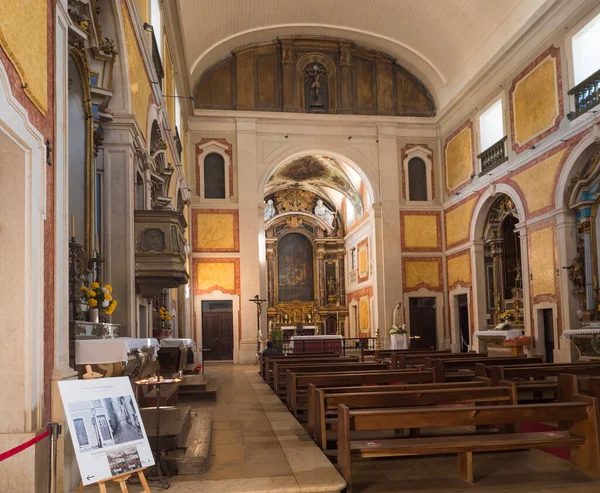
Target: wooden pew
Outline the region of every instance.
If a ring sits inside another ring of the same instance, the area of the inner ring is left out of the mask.
[[[328,394],[327,389],[317,389],[315,402],[311,411],[315,414],[308,418],[314,423],[314,439],[323,450],[327,450],[326,413],[337,409],[338,405],[343,404],[350,409],[359,409],[401,407],[428,406],[457,403],[484,404],[498,403],[507,404],[516,404],[516,392],[514,385],[491,387],[484,386],[460,388],[452,387],[448,388],[445,384],[433,384],[429,389],[417,389],[418,385],[409,387],[403,391],[360,393],[336,393]],[[329,416],[329,422],[336,419]]]
[[[600,479],[600,449],[598,435],[599,418],[598,399],[575,394],[572,402],[565,402],[545,404],[453,407],[427,407],[398,409],[354,410],[343,404],[338,405],[338,421],[337,440],[338,446],[337,467],[347,483],[347,493],[352,493],[352,457],[363,458],[430,455],[437,454],[458,454],[458,473],[466,483],[473,483],[473,471],[472,452],[523,450],[534,448],[562,447],[571,448],[571,464],[573,468],[594,479]],[[437,436],[418,438],[369,441],[351,441],[351,431],[370,431],[411,428],[495,425],[512,425],[532,421],[569,422],[569,429],[560,431],[525,433],[506,433],[460,436]]]
[[[452,381],[453,378],[466,379],[472,379],[476,376],[474,370],[477,363],[485,366],[496,365],[500,365],[504,366],[543,363],[543,357],[533,357],[529,358],[523,357],[485,357],[463,358],[453,358],[451,359],[426,357],[425,368],[432,368],[434,372],[434,382],[441,383],[447,381]],[[460,370],[470,370],[460,372]]]
[[[277,360],[289,358],[301,359],[316,358],[335,358],[339,357],[332,352],[327,353],[304,353],[284,355],[270,356],[264,357],[261,352],[260,361],[260,368],[259,372],[261,376],[265,380],[265,365],[267,359],[272,361]]]
[[[496,365],[490,366],[490,377],[494,385],[501,380],[525,380],[525,382],[517,382],[517,388],[527,388],[529,383],[529,387],[533,387],[543,382],[527,382],[528,380],[555,377],[562,373],[566,373],[578,375],[596,376],[600,376],[600,364],[574,363],[556,363],[547,364],[542,364],[503,366]]]
[[[433,352],[412,354],[406,353],[392,353],[391,367],[394,369],[405,369],[410,366],[423,365],[425,364],[426,358],[440,358],[442,357],[446,359],[465,359],[479,357],[485,357],[485,354],[481,353],[445,353],[434,351]]]
[[[273,376],[274,392],[282,398],[285,385],[281,385],[287,378],[286,371],[292,371],[308,373],[339,372],[365,371],[372,370],[387,370],[390,366],[386,363],[361,363],[357,362],[325,363],[296,363],[274,362]]]
[[[397,384],[369,386],[363,386],[359,387],[353,386],[333,387],[325,386],[317,387],[314,383],[310,383],[308,387],[308,416],[309,414],[308,429],[309,433],[314,439],[315,435],[315,422],[310,418],[316,414],[314,409],[317,397],[317,390],[325,390],[327,395],[331,395],[339,393],[366,393],[389,392],[408,390],[427,390],[441,388],[479,388],[489,386],[489,379],[485,379],[481,378],[470,382],[457,382],[440,384],[432,383],[410,384]],[[393,371],[404,371],[402,370],[390,370]]]
[[[286,402],[287,406],[295,417],[298,417],[298,409],[299,398],[301,395],[306,397],[309,384],[314,383],[318,386],[349,385],[355,385],[360,386],[370,384],[379,384],[378,385],[397,382],[406,384],[411,383],[423,383],[432,382],[432,371],[426,371],[396,370],[391,371],[360,371],[349,373],[307,373],[288,371],[287,376],[287,387]]]
[[[363,362],[365,361],[365,357],[374,357],[375,360],[384,359],[391,359],[392,354],[396,353],[400,354],[405,353],[413,354],[437,352],[447,354],[452,352],[449,350],[445,350],[433,351],[430,349],[413,348],[405,349],[397,349],[379,350],[373,349],[373,350],[361,348],[360,357],[360,361]]]
[[[334,362],[338,363],[347,362],[358,362],[358,357],[352,356],[347,356],[343,357],[337,356],[327,356],[323,357],[298,357],[300,358],[292,357],[278,358],[274,359],[270,356],[265,359],[265,382],[272,387],[274,382],[273,375],[274,364],[278,361],[291,364],[292,363],[330,363]]]

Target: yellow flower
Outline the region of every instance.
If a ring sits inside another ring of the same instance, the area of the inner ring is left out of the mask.
[[[96,289],[100,287],[100,284],[97,282],[93,282],[90,286],[92,289]]]
[[[111,295],[107,293],[108,294],[104,294],[104,299],[108,301],[111,301],[113,299]]]
[[[112,293],[113,289],[111,285],[110,284],[106,284],[104,287],[110,292]]]
[[[87,296],[90,297],[95,297],[97,293],[93,290],[88,290],[87,292]]]
[[[87,287],[85,286],[81,286],[80,290],[81,292],[85,292],[87,291]]]
[[[93,308],[97,306],[98,304],[97,300],[96,300],[93,298],[92,298],[88,300],[88,305]]]

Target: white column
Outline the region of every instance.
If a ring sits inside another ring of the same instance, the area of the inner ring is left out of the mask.
[[[560,302],[563,330],[574,328],[578,326],[578,322],[576,312],[579,308],[579,302],[572,283],[569,278],[569,270],[561,268],[570,265],[577,254],[577,225],[573,213],[564,212],[557,216],[556,222],[558,245],[559,269]],[[570,361],[570,344],[568,340],[559,337],[555,342],[557,348],[562,352],[561,361]]]
[[[103,282],[113,285],[113,295],[119,304],[111,317],[111,321],[120,325],[121,336],[137,337],[136,318],[137,305],[135,291],[135,253],[134,220],[135,201],[134,196],[135,154],[130,129],[119,124],[115,118],[115,122],[105,124],[104,160],[106,189],[104,209],[104,215],[106,232],[104,242],[106,252],[101,252],[106,261]]]
[[[399,162],[396,126],[392,124],[378,124],[378,152],[379,186],[381,201],[375,208],[375,256],[376,274],[374,291],[377,301],[377,320],[382,342],[387,336],[389,327],[392,323],[392,313],[397,303],[402,300],[402,285],[400,244],[399,179]]]
[[[473,324],[474,332],[484,330],[489,323],[486,317],[487,312],[486,279],[485,269],[484,246],[483,240],[477,240],[473,242],[470,251],[471,258],[472,296],[471,303],[474,308],[473,313]],[[471,347],[477,351],[480,351],[478,338],[471,335]]]
[[[249,363],[253,361],[256,351],[256,308],[254,303],[248,301],[257,294],[263,298],[266,294],[266,287],[261,289],[261,280],[260,266],[264,266],[264,258],[259,260],[259,242],[264,240],[264,230],[258,228],[261,221],[265,222],[257,205],[257,189],[258,185],[257,168],[256,119],[236,118],[237,160],[239,209],[240,267],[241,286],[240,297],[241,323],[242,330],[238,353],[234,358],[237,363]],[[266,311],[266,302],[263,307]]]

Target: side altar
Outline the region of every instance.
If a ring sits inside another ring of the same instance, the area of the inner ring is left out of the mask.
[[[563,331],[562,337],[571,341],[575,346],[579,352],[579,357],[574,359],[589,360],[596,360],[600,361],[600,320],[588,323],[582,323],[580,327],[578,328]]]

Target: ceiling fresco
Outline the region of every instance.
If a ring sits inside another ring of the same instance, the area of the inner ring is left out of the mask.
[[[364,209],[361,196],[349,177],[343,170],[342,164],[330,157],[315,155],[310,155],[294,159],[276,169],[267,184],[266,195],[297,184],[308,190],[327,196],[327,188],[339,191],[351,202],[358,216],[362,216]]]

